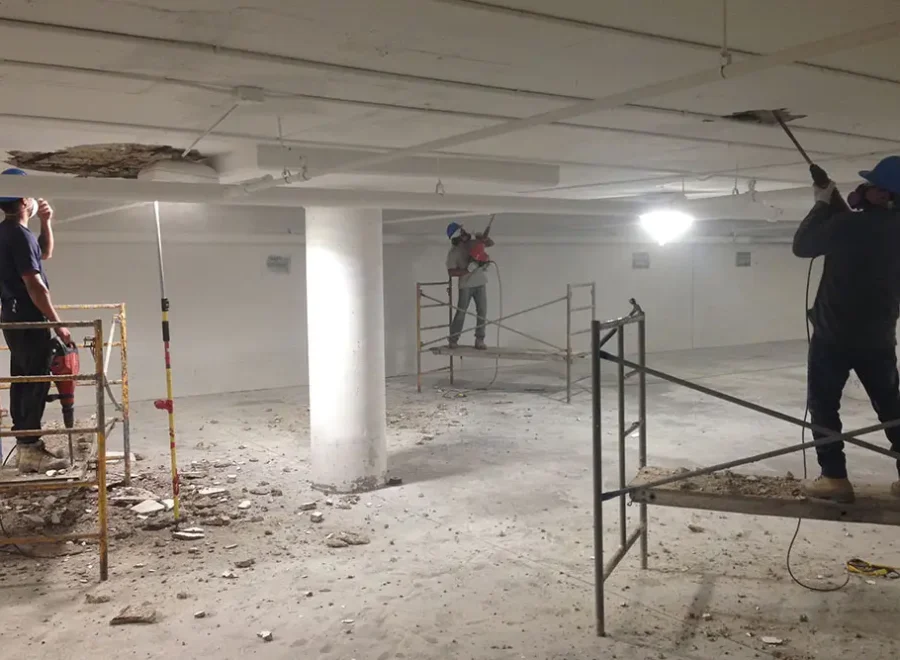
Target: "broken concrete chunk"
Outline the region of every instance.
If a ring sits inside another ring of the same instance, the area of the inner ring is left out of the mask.
[[[232,571],[230,570],[229,570],[222,572],[221,577],[227,579],[236,579],[237,575]]]
[[[257,636],[265,642],[269,642],[273,641],[273,633],[268,630],[264,630],[257,633]]]
[[[128,606],[121,610],[118,615],[110,621],[110,625],[145,624],[155,623],[157,618],[156,610],[151,607],[149,603],[143,603],[142,605],[136,606]]]
[[[705,532],[705,528],[699,525],[698,525],[691,523],[687,525],[687,527],[692,533],[703,533]]]
[[[116,506],[129,506],[141,503],[146,500],[158,500],[159,498],[155,493],[147,489],[138,487],[125,487],[116,490],[114,495],[109,498],[109,503]]]
[[[231,544],[224,546],[225,551],[226,550],[230,550],[234,549],[238,547],[238,544]]]
[[[270,489],[265,487],[255,487],[248,490],[250,494],[262,496],[270,494]]]
[[[212,487],[199,490],[198,495],[203,496],[210,496],[227,495],[229,492],[227,488],[219,487]]]
[[[242,500],[238,505],[238,509],[242,510],[246,510],[250,508],[252,506],[252,502],[249,500]]]
[[[158,531],[175,525],[174,517],[170,516],[157,516],[149,520],[143,524],[142,528],[149,531]]]
[[[231,518],[228,516],[223,514],[209,519],[204,519],[203,523],[212,526],[228,526],[231,522]]]
[[[173,532],[173,537],[179,540],[186,540],[190,541],[203,539],[205,536],[204,531],[198,527],[191,527],[184,530],[177,530]]]
[[[205,610],[200,610],[194,613],[194,618],[197,619],[201,619],[206,618],[207,614]]]
[[[170,511],[170,510],[174,509],[174,499],[163,499],[165,500],[161,500],[161,502],[164,506],[166,511]]]
[[[234,565],[237,568],[249,568],[255,564],[255,559],[251,558],[240,560],[235,562]]]
[[[233,483],[237,481],[237,475],[235,474],[228,474],[227,476],[226,474],[226,479],[229,483]]]
[[[152,500],[146,500],[131,507],[131,511],[138,514],[147,515],[166,510],[166,506],[158,501]]]
[[[190,594],[186,592],[178,592],[176,596],[177,600],[185,600],[189,598],[190,598]]]
[[[370,543],[370,540],[368,536],[362,533],[349,531],[341,531],[336,536],[350,545],[365,545]]]
[[[771,636],[765,636],[760,639],[764,644],[771,645],[783,645],[783,639],[777,637]]]
[[[101,604],[110,602],[111,599],[110,596],[103,594],[86,594],[85,602],[89,604]]]
[[[324,514],[317,511],[315,511],[310,514],[310,518],[311,522],[316,523],[322,523],[324,520]]]
[[[314,500],[310,502],[303,503],[299,506],[300,511],[311,511],[317,509],[317,504]]]
[[[277,497],[279,496],[283,496],[283,492],[282,489],[278,488],[272,488],[270,491],[270,495],[273,496]]]

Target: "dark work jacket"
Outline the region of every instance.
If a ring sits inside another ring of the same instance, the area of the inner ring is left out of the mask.
[[[824,256],[824,267],[814,305],[809,315],[816,336],[828,342],[855,349],[880,348],[896,345],[896,330],[900,306],[900,212],[880,208],[858,212],[845,211],[823,202],[817,202],[795,232],[792,249],[796,256],[806,258]]]

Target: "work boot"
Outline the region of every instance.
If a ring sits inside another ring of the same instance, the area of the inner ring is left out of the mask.
[[[474,348],[477,350],[486,350],[487,348],[484,339],[478,338],[477,337],[475,341]]]
[[[458,348],[458,339],[450,339],[448,342],[448,347],[452,349]]]
[[[853,487],[850,481],[845,478],[832,478],[821,476],[813,480],[804,480],[802,483],[802,490],[805,495],[810,498],[825,500],[841,503],[852,503],[855,499],[855,495]]]
[[[55,470],[68,468],[70,464],[66,460],[57,458],[46,450],[42,441],[34,443],[18,443],[16,448],[17,460],[17,465],[19,474],[24,474],[43,473],[49,470]]]

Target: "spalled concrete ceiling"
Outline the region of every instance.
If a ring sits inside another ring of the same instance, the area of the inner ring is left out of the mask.
[[[260,146],[282,145],[315,173],[319,162],[303,153],[331,154],[316,187],[431,193],[440,179],[447,193],[589,199],[669,193],[705,196],[746,192],[751,179],[762,195],[772,190],[785,219],[795,220],[808,199],[806,165],[778,128],[732,123],[718,117],[747,109],[785,107],[806,117],[791,123],[807,150],[842,183],[855,181],[855,172],[900,147],[900,35],[745,76],[693,86],[570,119],[453,146],[419,160],[405,173],[402,162],[350,172],[340,171],[340,149],[388,152],[720,67],[724,39],[735,64],[779,50],[900,19],[900,4],[892,0],[727,0],[727,21],[723,21],[723,0],[557,0],[551,4],[538,0],[189,0],[79,0],[75,12],[71,0],[7,0],[0,4],[0,150],[50,151],[85,144],[125,142],[186,148],[228,112],[195,148],[218,165],[224,181],[241,178],[260,163]],[[519,162],[557,167],[549,184],[516,175]],[[497,162],[498,176],[459,175],[474,158]]]

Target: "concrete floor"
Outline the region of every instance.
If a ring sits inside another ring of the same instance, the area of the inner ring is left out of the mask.
[[[442,659],[895,658],[900,650],[900,630],[892,627],[900,614],[900,581],[854,579],[839,593],[812,593],[793,584],[785,572],[785,552],[796,521],[670,509],[650,509],[650,571],[640,571],[635,553],[625,559],[607,585],[608,639],[594,637],[590,402],[585,392],[569,407],[557,400],[560,380],[550,365],[503,370],[493,391],[462,390],[429,383],[422,394],[403,378],[389,381],[390,473],[403,479],[403,485],[365,495],[350,510],[322,506],[322,498],[307,488],[308,435],[305,393],[299,389],[180,400],[178,412],[182,466],[193,460],[235,460],[240,487],[264,480],[285,490],[282,498],[254,498],[262,517],[207,530],[197,553],[165,532],[135,532],[127,541],[114,541],[111,555],[111,581],[97,585],[95,551],[38,562],[0,555],[0,620],[3,621],[2,657],[83,658],[84,657],[320,658],[324,660]],[[798,429],[662,383],[650,383],[648,401],[650,462],[665,467],[694,467],[796,442]],[[804,346],[802,342],[650,355],[650,365],[801,417],[804,397]],[[843,563],[852,556],[900,566],[900,548],[894,528],[805,522],[795,549],[794,569],[800,577],[822,587],[844,581]],[[148,456],[139,465],[148,483],[164,484],[166,470],[165,416],[139,404],[134,415],[135,449]],[[889,459],[850,449],[852,477],[886,484],[894,477]],[[109,619],[125,605],[151,602],[161,619],[155,625],[109,627]],[[605,390],[606,488],[614,486],[613,389]],[[364,530],[372,538],[369,545],[331,550],[322,543],[329,531]],[[749,472],[782,475],[803,473],[799,455],[755,465]],[[849,427],[871,423],[875,416],[862,401],[845,401],[845,419]],[[326,520],[320,526],[297,510],[300,503],[318,497]],[[221,578],[234,559],[255,558],[253,569],[238,572],[238,579]],[[616,541],[615,504],[609,505],[606,534],[610,548]],[[133,524],[134,515],[121,508],[112,512],[116,529]],[[471,386],[490,380],[490,369],[463,374]],[[104,594],[112,599],[101,606],[85,604],[85,594]],[[273,631],[269,644],[256,637],[261,629]],[[762,642],[764,635],[782,639],[781,646]],[[206,610],[206,619],[194,619],[194,611]]]

